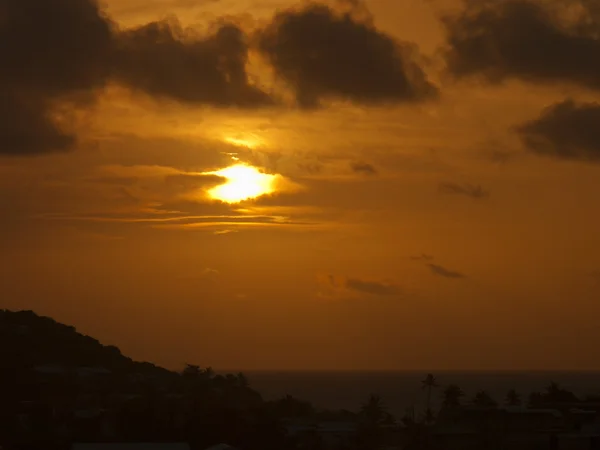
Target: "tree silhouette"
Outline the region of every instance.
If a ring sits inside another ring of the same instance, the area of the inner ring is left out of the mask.
[[[570,391],[563,388],[556,382],[552,382],[547,386],[546,391],[543,395],[546,402],[553,403],[570,402],[574,402],[578,401],[577,396]]]
[[[313,406],[310,402],[302,401],[288,394],[282,398],[268,403],[278,417],[291,417],[295,418],[300,417],[309,417],[313,416],[315,412]]]
[[[197,365],[187,364],[186,362],[186,365],[184,369],[183,369],[181,373],[184,377],[191,378],[199,377],[202,372],[201,367]]]
[[[438,387],[437,380],[433,374],[429,373],[421,382],[422,386],[427,392],[426,407],[426,411],[431,412],[431,397],[432,389]]]
[[[371,394],[367,402],[361,408],[360,413],[365,420],[360,426],[356,438],[356,445],[359,450],[370,450],[375,448],[379,448],[382,444],[383,432],[381,425],[393,422],[393,418],[386,410],[381,399],[378,395]]]
[[[402,416],[401,421],[407,428],[416,424],[416,418],[415,409],[414,405],[409,408],[406,409],[404,416]]]
[[[0,366],[0,423],[0,440],[19,442],[24,436],[16,413],[25,400],[31,407],[31,439],[50,442],[58,437],[65,440],[96,441],[100,438],[124,441],[188,441],[193,448],[205,448],[223,441],[246,450],[290,450],[281,419],[286,417],[250,387],[244,374],[215,376],[213,369],[187,363],[177,373],[147,363],[137,362],[123,355],[116,347],[104,346],[91,337],[79,334],[73,328],[29,312],[15,313],[0,310],[0,350],[3,356]],[[69,413],[79,405],[80,399],[84,408],[104,410],[104,415],[92,418],[78,418]],[[81,367],[100,367],[108,369],[108,374],[86,376],[84,381],[75,369]],[[298,401],[298,408],[304,416],[314,417],[312,405]],[[104,420],[113,428],[110,438],[104,435]],[[60,368],[60,375],[37,368]],[[352,420],[357,415],[350,412]]]
[[[507,393],[505,399],[505,401],[506,405],[511,406],[520,406],[522,402],[521,400],[521,396],[519,395],[515,389],[510,389]]]
[[[373,394],[371,394],[367,402],[361,408],[361,413],[365,418],[369,422],[373,424],[378,424],[384,420],[386,415],[385,406],[384,406],[380,396]]]
[[[435,422],[435,415],[432,409],[431,408],[427,408],[424,414],[424,415],[423,419],[425,424],[431,424]]]
[[[485,407],[492,408],[497,406],[496,401],[485,391],[481,390],[476,393],[472,401],[473,405],[481,407]]]
[[[545,395],[539,392],[533,392],[529,394],[528,405],[529,407],[533,407],[533,408],[541,406],[544,402],[545,401],[544,396]]]
[[[450,384],[444,389],[443,394],[443,398],[442,403],[443,407],[449,408],[453,408],[461,406],[461,399],[465,394],[459,386],[454,384]]]
[[[534,392],[529,395],[529,406],[534,407],[542,407],[547,404],[570,403],[579,401],[578,397],[572,392],[563,388],[557,382],[551,382],[546,388],[544,392]]]
[[[246,376],[241,372],[240,371],[237,375],[237,381],[239,386],[243,388],[247,388],[249,386],[249,382]]]

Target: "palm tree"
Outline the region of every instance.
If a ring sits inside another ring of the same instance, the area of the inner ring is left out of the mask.
[[[432,389],[438,387],[437,381],[434,375],[430,373],[421,381],[422,385],[422,388],[427,390],[427,394],[426,409],[428,411],[430,411]]]
[[[520,406],[521,404],[521,397],[517,392],[515,389],[510,389],[507,393],[506,395],[505,402],[508,406]]]
[[[448,408],[455,408],[460,406],[461,402],[461,398],[465,395],[461,388],[457,385],[451,384],[444,389],[443,394],[443,398],[442,403],[443,407]]]

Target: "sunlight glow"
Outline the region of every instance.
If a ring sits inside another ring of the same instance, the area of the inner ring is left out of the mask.
[[[247,148],[252,149],[259,147],[262,143],[260,139],[255,136],[250,135],[243,137],[240,136],[236,137],[229,136],[224,138],[224,141],[232,145],[239,147],[243,147]]]
[[[208,173],[225,178],[226,182],[213,188],[208,191],[209,196],[214,199],[229,203],[238,203],[246,200],[255,198],[275,192],[275,184],[279,176],[260,172],[257,168],[243,164],[238,164],[213,172]]]

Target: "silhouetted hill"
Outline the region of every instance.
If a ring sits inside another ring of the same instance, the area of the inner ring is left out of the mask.
[[[31,311],[16,311],[0,310],[0,363],[4,368],[19,369],[24,369],[42,366],[51,366],[69,368],[80,368],[85,367],[104,368],[116,373],[131,373],[160,374],[167,375],[173,373],[149,363],[134,362],[131,358],[122,355],[118,347],[102,345],[98,340],[80,333],[72,326],[62,324],[48,317],[40,316]]]

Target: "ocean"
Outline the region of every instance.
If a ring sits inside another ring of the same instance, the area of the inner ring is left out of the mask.
[[[420,384],[426,373],[416,372],[246,372],[251,386],[261,393],[266,400],[276,399],[288,394],[300,399],[309,401],[317,407],[328,409],[347,409],[356,412],[372,393],[379,395],[390,413],[399,418],[413,405],[418,412],[424,410],[426,395]],[[543,390],[550,382],[555,382],[578,395],[600,394],[600,372],[435,372],[439,387],[432,392],[432,406],[439,406],[444,385],[458,384],[466,394],[465,398],[467,402],[478,390],[486,390],[497,402],[503,402],[507,390],[515,388],[525,401],[531,392]]]

